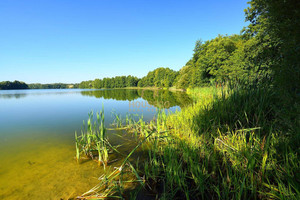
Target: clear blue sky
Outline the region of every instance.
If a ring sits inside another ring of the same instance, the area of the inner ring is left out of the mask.
[[[244,15],[244,9],[248,6],[245,0],[192,0],[89,0],[0,0],[0,81],[9,80],[20,80],[30,83],[51,83],[58,82],[71,83],[98,78],[109,77],[120,75],[134,75],[138,77],[144,76],[149,71],[159,67],[168,67],[178,71],[192,56],[195,41],[199,39],[206,40],[214,38],[219,34],[239,34],[242,27],[247,25]]]

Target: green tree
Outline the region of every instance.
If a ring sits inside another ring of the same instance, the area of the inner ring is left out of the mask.
[[[274,73],[272,77],[275,81],[277,88],[286,91],[294,96],[299,95],[300,69],[300,25],[300,1],[296,0],[284,0],[286,1],[278,0],[273,1],[265,0],[252,0],[249,7],[245,10],[246,14],[246,18],[251,24],[243,31],[251,37],[255,37],[258,42],[257,49],[259,51],[254,58],[259,61],[259,64],[264,63],[270,67]]]
[[[178,74],[179,73],[175,71],[168,68],[163,68],[161,67],[149,72],[146,76],[141,79],[138,84],[139,87],[170,87],[174,85],[175,84],[175,80]]]

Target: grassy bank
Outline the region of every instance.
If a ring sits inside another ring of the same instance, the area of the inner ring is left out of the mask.
[[[165,189],[161,196],[167,199],[286,199],[299,199],[299,171],[300,163],[298,157],[298,145],[293,142],[298,137],[296,127],[292,125],[288,128],[285,122],[281,120],[282,112],[278,99],[275,93],[269,89],[265,88],[258,89],[254,88],[236,88],[232,90],[221,91],[210,88],[197,89],[187,91],[199,99],[197,103],[167,118],[168,132],[170,140],[166,143],[161,144],[159,150],[154,149],[158,159],[150,162],[156,163],[160,175],[153,178],[157,182],[163,183]]]
[[[124,126],[128,131],[136,135],[138,144],[126,158],[121,166],[103,179],[101,183],[88,194],[91,197],[117,196],[121,198],[144,199],[153,199],[157,198],[164,199],[300,199],[299,185],[300,181],[300,163],[298,157],[299,150],[297,128],[297,120],[287,122],[277,94],[268,88],[245,88],[237,87],[230,89],[207,87],[187,90],[196,102],[178,112],[167,115],[160,110],[155,119],[148,123],[141,120],[127,122]],[[136,182],[134,189],[127,189],[124,174],[132,174],[130,183]],[[135,151],[140,148],[144,153],[135,155]],[[143,162],[138,162],[139,158]]]

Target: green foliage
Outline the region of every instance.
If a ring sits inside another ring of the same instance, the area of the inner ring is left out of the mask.
[[[89,117],[86,124],[84,121],[83,127],[81,131],[81,135],[78,136],[76,132],[75,133],[76,158],[78,162],[79,162],[82,156],[85,156],[92,159],[96,159],[97,160],[99,165],[103,164],[104,168],[108,163],[109,159],[108,154],[110,150],[114,150],[118,151],[108,142],[106,135],[106,129],[104,123],[104,109],[103,107],[101,112],[96,114],[97,116],[97,120],[93,121],[93,112],[89,113]]]
[[[246,11],[246,19],[250,22],[249,26],[242,30],[242,35],[222,36],[221,35],[211,40],[205,42],[197,41],[195,46],[193,58],[181,69],[175,85],[179,88],[183,88],[201,86],[211,82],[220,82],[231,81],[248,83],[254,81],[271,84],[275,84],[278,89],[282,89],[283,93],[288,93],[295,97],[299,93],[300,71],[300,50],[300,29],[298,28],[300,24],[300,2],[295,0],[281,1],[252,0],[249,7]]]
[[[131,126],[135,135],[145,139],[145,150],[147,155],[137,169],[131,172],[135,174],[143,174],[146,189],[161,199],[300,199],[299,124],[300,42],[300,2],[295,0],[276,1],[262,0],[252,0],[249,7],[246,11],[246,19],[250,22],[249,26],[243,29],[241,35],[220,36],[205,42],[197,41],[194,50],[193,56],[179,72],[174,71],[163,68],[159,68],[149,73],[138,82],[138,87],[167,87],[188,88],[188,93],[192,95],[195,103],[174,114],[167,116],[159,112],[155,120],[146,123],[141,119]],[[216,84],[216,88],[196,88],[210,83]],[[115,86],[121,82],[114,81],[111,85]]]
[[[141,87],[151,87],[168,88],[174,85],[174,82],[178,72],[175,71],[168,68],[164,68],[160,67],[162,68],[158,68],[153,71],[150,72],[138,82],[138,86]]]
[[[261,0],[252,0],[250,3],[250,7],[245,10],[246,14],[246,19],[252,23],[245,29],[245,33],[250,37],[254,37],[258,42],[255,46],[256,50],[260,52],[254,57],[261,63],[265,63],[274,73],[273,78],[277,88],[282,90],[283,93],[291,95],[294,97],[299,93],[300,71],[300,28],[299,30],[300,22],[300,2],[296,0],[275,1]]]
[[[79,84],[79,88],[92,88],[93,84],[92,85],[93,81],[91,80],[87,81],[83,81],[80,83]]]
[[[189,92],[193,94],[198,93],[207,95],[202,95],[195,104],[185,108],[180,111],[170,115],[164,120],[157,119],[158,124],[150,122],[147,126],[163,127],[166,132],[163,139],[150,141],[149,157],[141,170],[145,177],[149,190],[156,193],[162,185],[165,190],[160,190],[162,199],[289,199],[296,199],[300,197],[299,188],[300,182],[298,173],[300,166],[297,151],[298,146],[290,143],[293,138],[287,128],[286,131],[277,119],[281,109],[276,107],[277,96],[266,88],[255,89],[250,87],[236,87],[223,92],[220,88],[211,95],[212,88],[197,89]]]
[[[91,198],[113,196],[126,199],[124,188],[127,183],[141,184],[142,190],[136,184],[136,190],[130,192],[142,198],[148,194],[153,194],[160,199],[299,199],[300,195],[299,188],[299,176],[300,164],[297,151],[298,146],[290,141],[294,139],[290,129],[284,129],[280,119],[281,112],[277,100],[277,94],[267,87],[248,85],[239,87],[235,85],[235,87],[219,88],[210,87],[190,89],[187,92],[195,97],[195,103],[173,114],[166,115],[163,110],[159,110],[154,120],[147,123],[141,117],[137,122],[127,115],[125,127],[130,133],[134,133],[136,137],[140,142],[128,155],[124,160],[122,165],[110,174],[101,179],[99,184],[82,196]],[[135,160],[137,155],[143,155],[141,162],[138,158],[135,169],[129,161],[130,156]],[[134,153],[140,145],[145,153]],[[117,127],[123,127],[123,122]]]
[[[228,129],[242,129],[255,127],[258,128],[257,133],[265,133],[276,126],[283,125],[279,123],[281,122],[276,122],[276,118],[280,115],[279,111],[280,105],[278,102],[279,97],[272,90],[268,88],[255,88],[247,87],[247,89],[241,88],[227,89],[223,89],[220,95],[215,95],[213,102],[210,107],[203,109],[199,116],[195,118],[195,124],[194,128],[200,132],[205,131],[212,130],[212,128],[216,128],[225,131]],[[204,121],[207,123],[199,123]],[[214,132],[218,131],[215,129]],[[260,130],[262,128],[265,130]]]
[[[6,81],[0,82],[0,90],[7,90],[22,89],[28,89],[28,85],[26,83],[15,80],[14,82]]]
[[[205,42],[197,41],[194,50],[194,55],[180,71],[176,81],[176,87],[183,88],[202,86],[209,84],[211,82],[222,83],[236,81],[234,82],[245,81],[251,81],[255,79],[260,79],[270,73],[267,65],[259,66],[259,67],[253,62],[253,58],[256,53],[253,49],[257,42],[254,38],[249,39],[243,35],[237,35],[225,36],[219,35],[219,36],[211,40]]]
[[[96,89],[107,88],[119,88],[132,87],[136,87],[138,83],[139,79],[136,77],[130,75],[128,76],[118,76],[111,78],[96,79],[93,81],[91,80],[87,81],[83,81],[79,84],[79,88],[92,88]]]
[[[45,84],[35,83],[33,84],[29,84],[29,89],[60,89],[77,88],[78,86],[78,84],[71,84],[59,83]]]
[[[74,88],[78,88],[78,84],[71,84],[59,83],[45,84],[35,83],[31,84],[27,84],[23,82],[17,81],[12,82],[8,81],[2,81],[4,82],[0,82],[0,90],[19,89],[65,89]]]

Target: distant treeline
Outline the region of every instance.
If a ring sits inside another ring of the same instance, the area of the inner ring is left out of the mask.
[[[140,79],[134,76],[128,75],[130,76],[117,76],[112,78],[94,79],[96,80],[83,81],[79,84],[79,88],[94,88],[98,89],[103,88],[115,88],[136,87],[165,87],[167,88],[172,87],[178,74],[179,73],[175,71],[168,68],[158,68],[154,70],[149,72],[148,75]]]
[[[27,89],[29,88],[27,84],[23,82],[17,81],[12,82],[8,81],[2,81],[4,82],[0,82],[0,90],[6,90],[21,89]]]
[[[23,89],[61,89],[74,88],[78,88],[79,84],[66,84],[62,83],[44,84],[37,83],[31,84],[26,84],[25,82],[19,81],[15,80],[17,81],[12,82],[10,81],[6,81],[0,82],[0,90],[6,90]]]
[[[28,84],[30,90],[31,89],[63,89],[78,88],[78,85],[80,84],[69,84],[61,83],[45,84],[35,83],[33,84]]]
[[[104,88],[119,88],[132,87],[136,87],[138,83],[139,79],[136,77],[130,75],[128,76],[117,76],[112,78],[108,78],[98,79],[87,81],[83,81],[79,84],[79,88],[93,88],[97,89]]]

